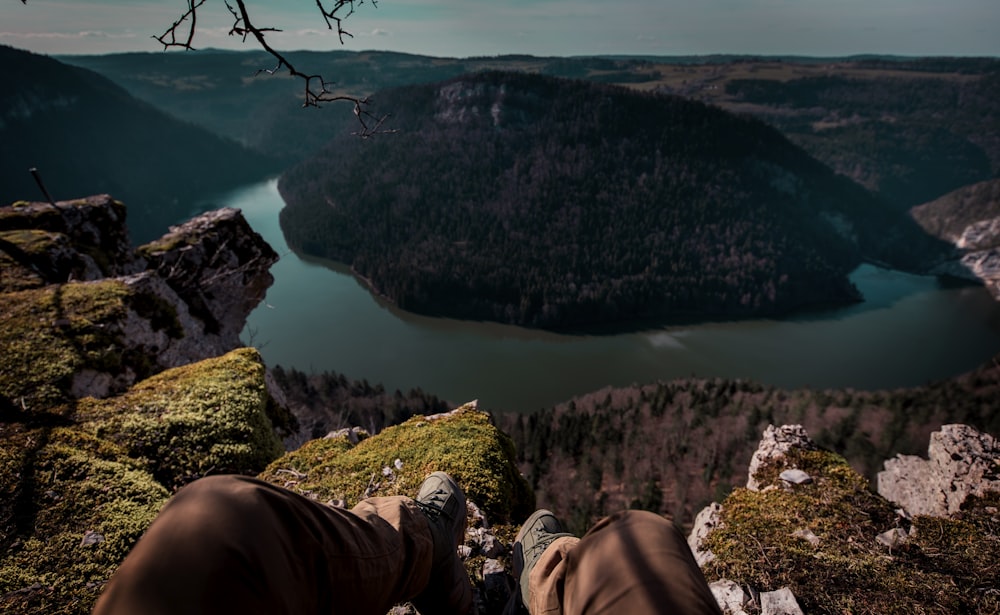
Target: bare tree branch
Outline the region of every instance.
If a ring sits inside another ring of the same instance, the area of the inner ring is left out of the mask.
[[[368,111],[368,98],[335,93],[330,89],[335,83],[327,81],[321,74],[309,74],[296,68],[283,53],[272,47],[266,39],[266,33],[282,31],[278,28],[257,26],[252,22],[245,0],[233,0],[235,6],[228,0],[223,0],[233,20],[229,35],[240,37],[244,43],[250,38],[278,62],[273,68],[260,68],[253,75],[265,74],[273,75],[287,69],[289,76],[301,79],[303,83],[303,107],[319,107],[324,103],[343,101],[353,103],[355,115],[362,129],[352,133],[365,139],[377,134],[393,133],[397,130],[382,128],[389,115],[377,116]],[[151,37],[163,45],[164,49],[175,48],[194,50],[194,39],[197,28],[198,11],[208,0],[187,0],[187,10],[160,35]],[[345,37],[353,38],[352,34],[343,28],[343,22],[354,13],[356,6],[363,4],[366,0],[334,0],[325,4],[323,0],[314,0],[329,30],[335,30],[342,45]],[[368,0],[372,5],[377,7],[377,0]]]
[[[150,37],[160,42],[164,46],[164,50],[171,47],[181,47],[189,50],[193,49],[192,44],[197,25],[197,11],[207,0],[188,0],[188,10],[165,31],[162,35]],[[183,41],[178,41],[177,36],[179,28],[186,22],[188,22],[188,30],[186,36]]]

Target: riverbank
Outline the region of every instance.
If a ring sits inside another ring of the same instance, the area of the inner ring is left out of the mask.
[[[375,298],[354,276],[311,259],[301,259],[288,249],[277,222],[283,204],[273,179],[215,199],[215,203],[242,208],[248,220],[283,257],[271,268],[275,279],[264,304],[251,314],[244,339],[252,333],[268,364],[294,367],[306,372],[336,371],[350,378],[383,384],[388,391],[421,388],[456,403],[478,398],[483,408],[529,412],[608,386],[623,386],[693,376],[749,379],[784,388],[850,388],[868,390],[915,386],[970,371],[1000,351],[1000,307],[982,287],[940,285],[936,279],[864,266],[851,275],[867,301],[843,309],[800,313],[790,318],[663,327],[615,335],[565,335],[504,325],[424,317],[405,312]]]

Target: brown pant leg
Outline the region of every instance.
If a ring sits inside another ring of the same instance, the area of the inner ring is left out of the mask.
[[[114,575],[94,609],[94,615],[159,615],[224,613],[302,615],[344,613],[383,615],[393,604],[415,597],[427,584],[434,552],[428,521],[409,497],[369,498],[350,511],[334,509],[284,489],[248,477],[224,476],[204,478],[180,490],[169,502]]]
[[[533,615],[545,613],[562,613],[566,615],[625,614],[642,615],[652,613],[687,615],[720,615],[720,610],[681,532],[669,521],[655,514],[643,511],[625,511],[599,521],[582,539],[564,538],[555,540],[545,551],[531,572],[529,582],[530,603],[529,610]]]

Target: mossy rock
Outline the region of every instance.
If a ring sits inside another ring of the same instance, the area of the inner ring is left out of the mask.
[[[321,501],[345,501],[350,508],[367,493],[374,495],[415,495],[423,479],[433,471],[445,471],[455,478],[469,499],[481,507],[491,522],[504,523],[514,518],[523,519],[534,509],[534,495],[516,467],[513,445],[509,437],[494,426],[488,414],[464,406],[453,412],[435,417],[418,416],[353,445],[345,437],[314,440],[272,462],[259,478],[308,494]],[[402,463],[400,469],[394,465],[397,459]],[[389,469],[389,475],[382,474],[385,468]]]
[[[120,362],[121,357],[116,338],[108,333],[107,325],[125,316],[129,289],[119,281],[98,282],[55,285],[39,289],[0,294],[0,394],[30,409],[47,407],[67,398],[73,375],[82,369],[96,366],[104,368]]]
[[[98,437],[117,443],[132,457],[142,461],[157,479],[172,489],[208,474],[232,473],[255,474],[285,451],[266,412],[273,409],[265,384],[265,369],[258,351],[251,348],[241,348],[219,357],[164,371],[137,384],[124,394],[107,400],[85,399],[77,403],[77,417],[85,428]]]
[[[41,274],[13,257],[4,250],[0,249],[0,292],[14,292],[43,287],[47,282]]]
[[[762,469],[756,476],[770,486],[758,491],[737,488],[722,503],[722,525],[708,536],[704,546],[715,554],[715,559],[704,567],[708,580],[725,578],[766,592],[789,586],[807,613],[937,613],[980,612],[991,593],[980,591],[934,557],[929,557],[919,543],[924,530],[917,531],[917,539],[891,551],[877,542],[876,535],[896,527],[900,522],[891,503],[871,491],[867,480],[855,472],[842,457],[831,452],[793,449],[780,461]],[[806,471],[813,479],[812,484],[780,487],[778,477],[781,470],[794,467]],[[994,553],[999,546],[995,530],[992,538],[980,528],[966,526],[966,540],[988,542]],[[820,540],[815,546],[805,539],[794,535],[799,530],[809,530]],[[993,590],[999,589],[994,561]],[[929,525],[929,521],[918,521],[917,526]],[[934,549],[951,549],[938,543]]]
[[[88,614],[106,581],[151,522],[169,494],[140,464],[128,458],[123,449],[72,427],[28,427],[17,424],[1,424],[0,429],[0,470],[4,513],[0,549],[0,612],[25,614]]]

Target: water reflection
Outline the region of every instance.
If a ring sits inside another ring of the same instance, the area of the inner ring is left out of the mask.
[[[269,364],[280,364],[306,370],[331,370],[385,384],[388,389],[420,387],[456,403],[477,397],[486,407],[530,411],[598,388],[690,376],[748,378],[780,386],[883,388],[915,385],[969,370],[1000,351],[1000,306],[981,287],[943,287],[935,279],[863,266],[851,277],[869,300],[846,308],[801,314],[789,319],[715,323],[664,327],[613,335],[560,334],[505,325],[426,317],[404,312],[372,295],[344,266],[299,257],[289,250],[278,228],[277,215],[283,205],[273,180],[229,194],[222,202],[242,209],[252,225],[283,257],[271,270],[276,280],[263,305],[252,313],[243,339],[257,343]]]

